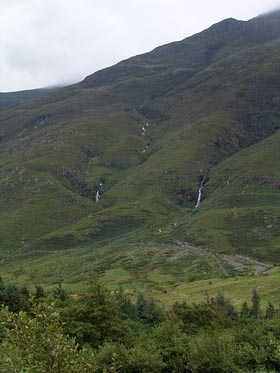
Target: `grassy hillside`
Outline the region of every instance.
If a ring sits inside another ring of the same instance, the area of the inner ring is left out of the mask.
[[[64,273],[70,283],[81,283],[95,273],[119,279],[128,277],[135,287],[147,284],[186,282],[223,276],[216,259],[193,253],[177,257],[175,261],[168,261],[169,253],[161,254],[160,245],[173,245],[177,240],[197,246],[212,253],[249,256],[267,262],[279,264],[280,201],[279,196],[280,175],[279,138],[280,122],[279,71],[280,49],[279,45],[280,31],[279,14],[275,13],[246,22],[228,19],[193,37],[157,48],[150,53],[137,56],[89,76],[81,83],[58,90],[46,96],[0,110],[0,239],[4,273],[17,275],[25,281],[39,281],[48,275],[55,282],[59,276],[57,252],[63,253]],[[130,264],[131,249],[129,242],[143,247]],[[72,274],[83,265],[90,267],[85,277],[79,269],[76,276]],[[145,248],[150,244],[158,248],[148,257]],[[118,272],[108,272],[112,256],[116,261],[112,269]],[[195,210],[200,190],[202,194],[201,204]],[[227,268],[229,275],[234,274],[234,267]],[[101,199],[96,202],[97,191]],[[106,251],[113,243],[114,249]]]
[[[48,94],[53,92],[59,88],[55,87],[53,88],[46,88],[29,90],[14,92],[5,92],[7,93],[0,92],[0,108],[6,107],[19,104],[26,101],[30,101],[39,97],[44,96]]]
[[[276,134],[256,145],[250,147],[229,158],[211,170],[206,191],[206,198],[200,209],[191,220],[185,221],[178,229],[176,235],[181,235],[185,237],[186,231],[190,232],[191,239],[198,243],[214,249],[219,248],[218,252],[226,252],[230,251],[234,253],[250,255],[260,259],[269,260],[275,263],[279,262],[280,235],[280,219],[279,208],[280,204],[279,191],[280,187],[279,180],[279,131]]]
[[[280,277],[279,267],[273,267],[269,264],[254,260],[244,256],[221,254],[215,255],[210,251],[185,244],[178,241],[173,244],[151,244],[137,243],[96,246],[54,251],[26,252],[22,250],[15,252],[13,250],[1,255],[1,273],[6,283],[15,283],[20,286],[24,285],[31,289],[40,283],[47,291],[52,291],[57,284],[61,282],[64,289],[74,294],[88,289],[97,278],[104,283],[109,290],[117,290],[121,286],[133,299],[139,291],[152,294],[164,304],[170,305],[177,301],[200,302],[204,300],[207,294],[214,296],[219,293],[223,293],[232,300],[239,307],[244,300],[250,300],[252,291],[255,287],[262,298],[264,307],[268,301],[278,306],[280,298],[278,286]]]

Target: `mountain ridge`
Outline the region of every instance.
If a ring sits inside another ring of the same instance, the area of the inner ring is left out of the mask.
[[[219,254],[247,255],[277,264],[280,260],[278,232],[280,228],[279,167],[278,145],[280,124],[279,76],[278,71],[280,51],[277,41],[280,35],[280,28],[274,16],[264,20],[254,19],[247,22],[229,19],[189,38],[157,48],[153,51],[130,59],[86,77],[82,82],[60,89],[45,96],[0,111],[0,203],[0,236],[2,251],[29,253],[85,248],[93,251],[112,243],[139,242],[171,243],[177,240],[186,241]],[[203,195],[196,209],[200,190]],[[96,203],[98,191],[100,199]]]

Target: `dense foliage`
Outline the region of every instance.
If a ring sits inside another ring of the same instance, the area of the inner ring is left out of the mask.
[[[1,326],[1,345],[0,350],[1,372],[119,372],[123,373],[140,372],[257,372],[278,372],[280,368],[280,312],[272,304],[268,304],[266,310],[262,311],[260,299],[255,290],[252,295],[252,302],[243,304],[241,311],[237,310],[221,293],[214,298],[206,298],[205,303],[197,304],[175,303],[170,310],[166,310],[152,298],[138,294],[136,301],[132,301],[122,289],[112,295],[98,282],[86,293],[68,296],[57,297],[57,290],[47,296],[42,288],[37,286],[34,294],[14,286],[7,286],[1,281],[0,295],[3,306],[0,314]]]

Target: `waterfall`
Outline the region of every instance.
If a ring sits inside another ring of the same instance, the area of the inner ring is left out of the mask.
[[[100,190],[102,190],[102,188],[104,181],[102,177],[100,177],[99,182],[99,186],[96,187],[96,193],[95,198],[97,204],[100,200],[101,196]]]
[[[99,190],[97,190],[95,200],[96,198],[96,203],[98,203],[100,199],[100,194]]]
[[[203,186],[202,185],[199,189],[199,192],[197,202],[195,208],[196,210],[199,206],[201,201],[202,193]]]
[[[151,145],[146,145],[144,150],[142,152],[143,155],[145,153],[148,148],[149,150],[149,146]]]
[[[201,182],[199,190],[197,202],[195,206],[195,208],[196,210],[199,206],[201,202],[202,194],[203,186],[205,179],[205,177],[204,177]]]
[[[149,127],[149,123],[146,123],[142,128],[141,136],[144,137],[146,134],[146,128]]]

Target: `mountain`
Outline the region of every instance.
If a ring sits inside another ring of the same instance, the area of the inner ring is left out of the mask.
[[[187,242],[194,247],[219,255],[242,255],[276,264],[280,262],[280,156],[279,152],[280,126],[279,64],[280,60],[280,13],[274,12],[245,22],[232,19],[227,19],[192,37],[159,47],[149,53],[134,57],[89,76],[79,83],[17,105],[0,109],[0,237],[2,257],[25,256],[27,261],[32,255],[66,253],[73,255],[67,271],[74,269],[83,252],[94,256],[100,271],[120,267],[131,270],[148,265],[151,258],[141,245],[159,247],[177,242]],[[183,273],[186,259],[181,250],[174,260],[173,274],[180,267]],[[156,250],[158,260],[151,269],[168,266],[167,257]],[[137,263],[127,263],[133,244],[140,248],[136,253]],[[212,271],[217,262],[214,257]],[[105,246],[110,248],[105,255]]]
[[[39,89],[27,90],[15,92],[8,92],[4,93],[0,92],[0,108],[18,104],[24,102],[29,101],[48,94],[54,91],[59,88],[53,87],[55,88],[43,88]]]

